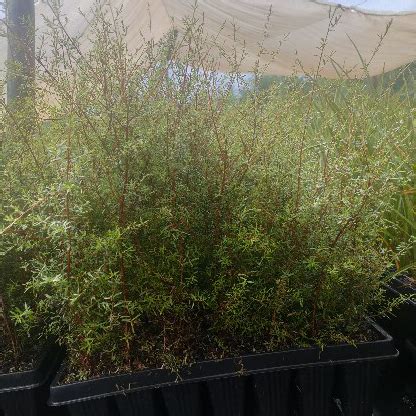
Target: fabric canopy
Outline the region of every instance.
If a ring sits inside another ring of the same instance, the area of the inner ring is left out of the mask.
[[[341,72],[353,78],[380,74],[416,60],[416,12],[416,8],[407,7],[396,13],[391,8],[376,10],[356,7],[364,1],[345,0],[351,7],[337,8],[335,16],[340,20],[330,29],[330,14],[336,6],[330,6],[331,1],[305,0],[199,0],[195,11],[195,0],[102,0],[103,5],[109,2],[116,9],[123,6],[122,17],[129,29],[128,44],[133,48],[143,41],[142,35],[158,39],[174,26],[180,33],[183,28],[182,19],[193,13],[203,19],[206,32],[216,36],[227,52],[244,49],[247,56],[240,69],[247,72],[251,71],[256,61],[263,65],[267,74],[290,75],[294,73],[314,73],[321,61],[321,75],[330,78],[338,77]],[[95,0],[61,0],[63,13],[69,18],[68,32],[72,35],[82,34],[87,44],[89,26],[78,11],[88,12],[94,6]],[[39,0],[36,5],[37,37],[46,29],[41,15],[51,15],[47,0]],[[7,49],[4,37],[0,45],[0,60],[4,62]],[[327,43],[321,60],[319,47],[327,36]],[[391,21],[391,25],[379,48],[380,39]],[[229,69],[224,59],[219,68],[225,71]],[[259,54],[260,44],[267,53]],[[363,62],[368,64],[368,72],[363,69]]]

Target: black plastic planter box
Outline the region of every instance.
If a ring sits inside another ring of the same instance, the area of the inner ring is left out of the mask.
[[[398,341],[398,345],[402,346],[406,339],[412,338],[416,340],[416,297],[415,300],[409,300],[402,304],[391,318],[383,320],[382,324],[392,335]],[[411,286],[408,281],[408,278],[404,277],[396,277],[386,286],[390,298],[396,298],[405,295],[416,295],[416,288]]]
[[[416,338],[412,339],[407,339],[405,344],[406,348],[406,351],[410,358],[410,362],[413,368],[413,371],[416,371]]]
[[[360,343],[355,347],[350,345],[329,346],[324,349],[310,348],[251,355],[215,361],[199,362],[185,369],[178,375],[164,369],[150,369],[135,373],[103,377],[76,383],[59,385],[59,380],[65,370],[64,365],[51,386],[50,405],[57,406],[74,416],[254,416],[328,416],[341,413],[345,416],[371,416],[378,368],[382,361],[398,357],[391,337],[376,324],[371,323],[377,334],[379,341]]]
[[[42,416],[56,413],[46,405],[49,392],[49,386],[59,367],[63,358],[63,352],[55,346],[49,346],[41,356],[36,367],[32,370],[14,373],[0,374],[0,416]]]

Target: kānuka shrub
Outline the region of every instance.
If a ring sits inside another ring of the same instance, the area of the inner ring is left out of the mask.
[[[392,195],[405,177],[405,165],[394,153],[414,130],[406,122],[412,109],[386,90],[381,98],[362,81],[321,81],[318,76],[286,78],[264,90],[255,87],[262,74],[260,66],[252,78],[236,71],[226,76],[216,71],[216,63],[202,53],[209,39],[198,20],[189,21],[184,36],[173,32],[156,44],[149,42],[136,51],[127,50],[125,29],[115,13],[111,21],[100,11],[92,24],[91,49],[83,51],[77,39],[67,38],[64,19],[57,13],[49,23],[52,54],[38,54],[37,118],[29,135],[14,127],[18,114],[3,111],[4,138],[1,151],[1,191],[0,199],[2,295],[9,304],[8,318],[20,337],[53,335],[67,347],[72,374],[79,379],[106,372],[165,365],[174,368],[198,359],[299,346],[361,340],[367,314],[386,312],[381,275],[392,264],[392,251],[384,246],[385,212],[390,208]]]

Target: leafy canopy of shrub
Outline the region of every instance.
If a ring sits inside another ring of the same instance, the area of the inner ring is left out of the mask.
[[[38,57],[37,117],[33,131],[24,132],[24,105],[20,114],[3,112],[4,137],[1,153],[1,189],[0,200],[2,291],[10,305],[10,318],[16,325],[19,337],[55,335],[67,348],[72,370],[79,379],[107,371],[122,371],[151,365],[175,367],[197,359],[307,345],[360,340],[366,314],[385,312],[381,276],[393,259],[383,242],[384,216],[391,203],[391,197],[406,177],[406,161],[395,154],[414,129],[408,122],[411,108],[386,89],[381,97],[360,81],[322,82],[318,76],[283,80],[265,91],[255,87],[262,77],[258,67],[252,87],[239,96],[235,86],[247,82],[238,69],[226,77],[215,71],[216,63],[205,54],[208,37],[199,22],[188,21],[186,35],[180,38],[171,33],[157,45],[149,43],[136,52],[126,50],[126,32],[115,14],[113,22],[100,13],[95,20],[91,51],[80,50],[77,40],[66,37],[64,20],[57,14],[51,24],[50,42],[54,47],[52,55]]]

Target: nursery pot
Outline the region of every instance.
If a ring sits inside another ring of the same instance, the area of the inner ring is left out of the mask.
[[[396,339],[399,346],[402,347],[408,338],[416,339],[416,299],[414,300],[409,300],[403,303],[394,314],[394,316],[388,319],[383,320],[382,324],[392,335]],[[408,277],[404,276],[394,278],[386,287],[389,298],[397,298],[403,295],[416,295],[416,285],[411,285]]]
[[[405,344],[406,348],[406,352],[408,355],[410,359],[411,367],[412,365],[413,369],[412,371],[416,371],[416,338],[410,339],[410,338],[406,340]]]
[[[345,344],[329,346],[322,349],[316,347],[246,355],[234,358],[198,362],[176,374],[164,369],[149,369],[133,373],[101,377],[68,384],[61,384],[66,370],[64,364],[52,384],[49,405],[57,406],[75,416],[119,416],[277,416],[327,416],[341,413],[345,416],[372,416],[373,397],[376,387],[377,372],[383,361],[393,359],[398,355],[391,337],[379,326],[370,322],[375,341],[359,343],[355,346]]]
[[[0,416],[42,416],[55,414],[55,412],[46,405],[49,392],[49,386],[59,367],[63,358],[63,352],[57,347],[53,345],[46,348],[40,355],[37,363],[32,370],[20,372],[0,374]]]

